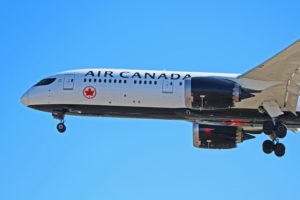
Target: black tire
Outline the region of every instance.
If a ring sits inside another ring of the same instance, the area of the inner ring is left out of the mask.
[[[275,126],[274,128],[274,123],[271,121],[267,121],[263,123],[263,132],[267,135],[271,135],[273,133]]]
[[[66,125],[65,127],[64,123],[59,123],[57,126],[57,131],[58,129],[59,133],[64,133],[66,130]]]
[[[281,123],[278,123],[275,127],[275,131],[276,137],[280,138],[284,138],[287,134],[287,129],[285,125]]]
[[[281,157],[285,155],[285,148],[284,144],[280,143],[277,143],[274,148],[275,155],[279,157]]]
[[[273,142],[271,140],[268,140],[264,141],[263,145],[263,149],[264,153],[269,154],[273,152],[274,146]]]

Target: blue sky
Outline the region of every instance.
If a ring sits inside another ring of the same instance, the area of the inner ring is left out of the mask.
[[[186,122],[149,120],[98,118],[67,117],[67,134],[59,135],[56,130],[57,121],[52,119],[51,115],[26,108],[19,101],[22,94],[30,87],[42,78],[57,72],[73,69],[95,67],[216,72],[243,73],[259,64],[300,38],[300,26],[299,1],[157,1],[113,1],[1,1],[0,12],[0,53],[2,77],[0,83],[2,92],[0,100],[1,104],[0,163],[0,199],[9,200],[36,199],[40,200],[81,199],[208,199],[291,199],[300,195],[299,184],[300,151],[299,147],[300,137],[291,132],[283,141],[287,147],[287,155],[283,158],[279,159],[273,155],[265,155],[261,149],[262,142],[268,138],[263,135],[239,145],[238,149],[219,151],[201,150],[192,147],[192,125]]]

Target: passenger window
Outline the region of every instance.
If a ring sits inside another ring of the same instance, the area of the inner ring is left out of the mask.
[[[147,81],[144,81],[144,84],[147,84]]]
[[[157,85],[157,81],[154,81],[154,85]]]
[[[48,79],[44,79],[42,80],[33,86],[40,86],[49,85],[55,81],[57,79],[55,78],[46,78]]]
[[[142,81],[140,79],[139,84],[142,84]]]
[[[116,81],[118,80],[114,80],[114,83],[118,82]]]
[[[104,83],[106,83],[106,81],[108,80],[104,79]]]
[[[182,86],[182,82],[180,82],[179,85]]]
[[[99,83],[103,82],[101,81],[103,80],[99,79]]]
[[[86,78],[85,77],[84,82],[86,82]]]
[[[122,83],[122,80],[119,80],[119,83]]]
[[[125,85],[127,82],[127,80],[124,80]]]
[[[94,82],[98,81],[96,80],[98,79],[94,79]]]
[[[134,80],[134,84],[138,83],[136,82],[138,81]]]
[[[149,81],[150,86],[152,83],[152,81]]]
[[[109,79],[109,83],[113,82],[111,81],[113,80]]]
[[[89,83],[90,82],[93,80],[89,79]]]

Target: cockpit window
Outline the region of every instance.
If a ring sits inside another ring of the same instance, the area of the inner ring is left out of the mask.
[[[40,86],[49,85],[55,81],[57,79],[55,78],[48,78],[41,80],[41,81],[34,85],[35,86]]]

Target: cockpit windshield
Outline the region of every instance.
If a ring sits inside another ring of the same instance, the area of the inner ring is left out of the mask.
[[[35,86],[40,86],[49,85],[55,81],[57,79],[55,78],[48,78],[41,80],[41,81],[34,85]]]

